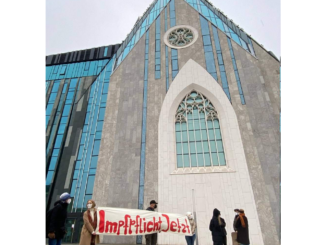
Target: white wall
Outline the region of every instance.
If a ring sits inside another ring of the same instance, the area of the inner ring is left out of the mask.
[[[212,238],[209,229],[209,224],[213,213],[213,209],[217,208],[221,211],[221,215],[227,223],[228,243],[231,244],[231,233],[233,229],[234,208],[243,208],[249,221],[249,229],[251,245],[264,245],[263,241],[245,156],[236,115],[232,106],[220,85],[211,76],[208,72],[193,60],[189,60],[179,72],[170,87],[162,105],[159,121],[158,144],[159,144],[158,155],[158,200],[159,212],[182,213],[189,211],[193,211],[192,194],[192,189],[195,189],[195,196],[199,241],[200,245],[212,244]],[[178,106],[181,101],[193,88],[202,93],[210,100],[216,109],[221,127],[221,131],[227,165],[227,167],[213,168],[203,168],[201,173],[183,173],[175,174],[176,167],[175,130],[174,116]],[[184,236],[165,234],[160,233],[159,236],[158,244],[186,244]]]

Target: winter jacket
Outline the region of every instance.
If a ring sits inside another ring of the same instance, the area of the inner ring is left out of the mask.
[[[215,210],[217,211],[217,209],[216,209],[214,210],[214,214],[210,222],[209,228],[212,234],[212,239],[214,243],[223,243],[224,239],[225,235],[226,237],[226,232],[225,228],[226,224],[224,219],[222,218],[220,218],[221,222],[219,225],[218,218],[219,213],[215,212]]]
[[[237,230],[237,242],[243,244],[250,244],[249,237],[248,221],[246,216],[243,217],[245,224],[246,227],[242,227],[240,217],[238,217],[235,223],[235,226]]]
[[[80,241],[79,245],[90,245],[91,243],[92,233],[94,230],[89,220],[88,211],[85,211],[83,215],[84,224],[82,228],[80,239]],[[95,244],[98,244],[99,242],[99,235],[96,235],[95,240]],[[98,209],[94,209],[94,217],[95,217],[97,210]]]
[[[46,236],[48,239],[48,234],[54,232],[55,234],[55,239],[62,239],[64,236],[66,232],[65,231],[65,223],[67,216],[67,208],[68,204],[63,202],[59,200],[60,201],[55,202],[54,205],[55,206],[52,211],[50,218],[51,219],[47,221],[48,225],[46,228]]]

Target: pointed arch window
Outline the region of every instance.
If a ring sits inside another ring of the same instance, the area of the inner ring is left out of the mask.
[[[212,103],[202,94],[194,90],[193,90],[188,94],[186,95],[179,105],[175,117],[176,152],[177,154],[177,168],[184,168],[226,166],[225,156],[219,122],[217,112]]]

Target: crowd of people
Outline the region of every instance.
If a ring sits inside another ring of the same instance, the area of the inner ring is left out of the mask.
[[[49,240],[49,245],[61,245],[61,242],[66,232],[65,229],[65,223],[67,216],[67,207],[71,201],[71,197],[69,193],[63,193],[58,201],[55,203],[53,208],[47,212],[46,221],[46,236]],[[99,235],[96,235],[95,231],[97,227],[97,212],[95,200],[87,200],[87,211],[84,212],[83,216],[84,224],[82,228],[79,245],[94,245],[99,243]],[[231,233],[233,244],[246,245],[250,245],[249,237],[248,220],[243,209],[234,209],[235,215],[233,225],[234,232]],[[212,235],[213,245],[227,245],[226,221],[221,217],[221,213],[216,207],[213,211],[213,216],[209,225],[209,229]],[[196,222],[191,211],[186,213],[189,220],[191,228],[192,236],[185,236],[187,245],[194,245],[196,238]],[[157,233],[153,233],[145,235],[146,245],[157,245]],[[151,211],[155,211],[158,203],[154,200],[152,200],[149,207],[145,210]]]

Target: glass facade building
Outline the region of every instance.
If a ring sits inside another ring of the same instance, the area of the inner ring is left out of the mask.
[[[45,110],[46,126],[46,205],[48,211],[63,192],[69,192],[73,199],[68,208],[68,218],[66,224],[67,234],[64,239],[64,243],[78,243],[87,201],[93,198],[99,206],[139,209],[147,209],[150,200],[158,200],[158,211],[169,213],[184,213],[196,205],[197,213],[199,242],[205,244],[211,243],[211,235],[207,227],[211,217],[211,210],[217,206],[224,213],[227,224],[233,223],[233,208],[244,208],[250,215],[250,244],[280,244],[279,165],[279,112],[280,108],[279,83],[279,61],[271,52],[266,50],[241,28],[206,0],[155,0],[137,21],[123,42],[119,44],[46,56],[46,106]],[[113,244],[145,244],[144,236],[103,236],[100,243]],[[184,237],[167,234],[158,234],[158,244],[184,244]],[[231,240],[231,225],[227,237]]]

